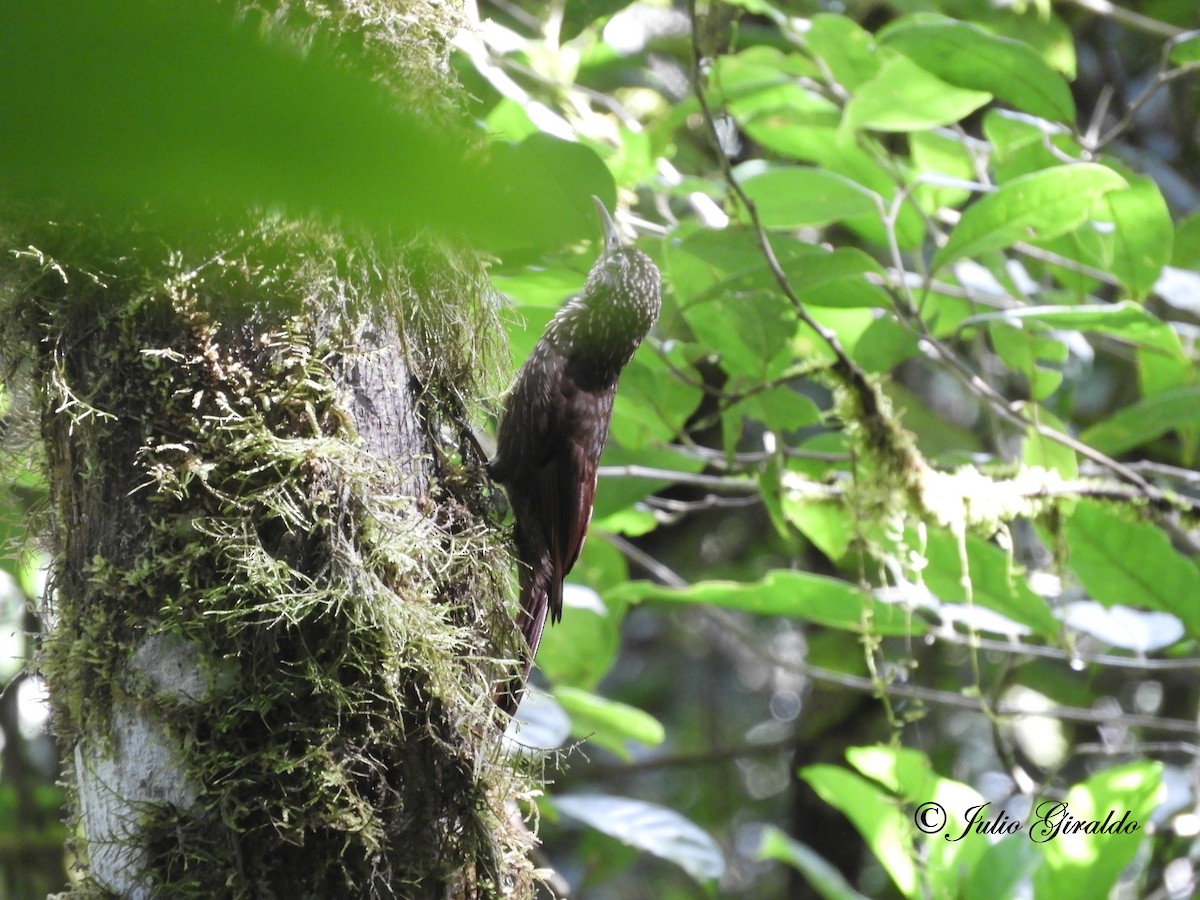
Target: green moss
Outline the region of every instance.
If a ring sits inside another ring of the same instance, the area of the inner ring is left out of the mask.
[[[480,330],[497,332],[486,303],[462,301],[483,283],[464,258],[430,246],[377,249],[293,225],[259,228],[251,244],[202,255],[178,252],[163,266],[149,254],[124,254],[120,270],[92,278],[47,257],[31,258],[9,324],[36,350],[31,371],[42,396],[45,447],[55,499],[57,625],[40,662],[53,691],[56,727],[65,745],[106,739],[113,704],[131,698],[165,722],[199,797],[191,810],[147,806],[141,818],[151,881],[166,896],[401,896],[468,882],[485,897],[529,878],[523,836],[511,830],[504,803],[527,790],[501,758],[490,693],[499,657],[512,657],[506,555],[489,518],[478,471],[442,462],[463,453],[466,419],[490,365]],[[390,325],[410,380],[370,402],[409,403],[419,445],[407,458],[381,459],[360,435],[344,378],[388,348]],[[150,634],[168,635],[191,649],[203,675],[200,696],[166,692],[139,676],[131,660]]]

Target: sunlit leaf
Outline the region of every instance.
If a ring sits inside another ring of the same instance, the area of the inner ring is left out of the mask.
[[[823,226],[854,216],[872,213],[876,208],[870,194],[854,183],[833,173],[814,168],[791,166],[771,168],[748,175],[742,182],[742,187],[755,205],[765,227],[791,229],[807,226]]]
[[[972,24],[948,20],[904,19],[882,31],[879,36],[882,43],[903,53],[924,69],[951,85],[990,93],[1016,108],[1036,116],[1072,124],[1075,118],[1075,104],[1065,80],[1047,64],[1041,55],[1026,44],[991,34]]]
[[[925,554],[929,564],[923,572],[925,583],[943,601],[961,603],[970,601],[1030,627],[1041,635],[1049,637],[1056,635],[1060,629],[1059,623],[1045,602],[1028,587],[1022,574],[1014,570],[1014,564],[1000,548],[972,535],[965,537],[968,572],[962,572],[958,540],[943,529],[929,529]],[[968,598],[967,582],[972,590]]]
[[[1082,900],[1108,896],[1117,880],[1147,839],[1149,820],[1162,791],[1162,763],[1144,760],[1108,769],[1071,788],[1064,799],[1035,799],[1028,828],[1029,839],[1041,846],[1045,863],[1034,873],[1035,896]],[[1071,829],[1066,827],[1068,815],[1078,823],[1095,822],[1096,826]]]
[[[1200,596],[1200,571],[1175,551],[1165,532],[1148,523],[1129,521],[1122,512],[1093,501],[1080,500],[1063,526],[1071,567],[1092,598],[1107,606],[1139,606],[1169,612],[1180,618],[1193,636],[1200,635],[1200,606],[1194,600]]]
[[[1160,190],[1151,179],[1126,173],[1129,188],[1108,192],[1100,201],[1097,216],[1113,225],[1111,270],[1133,298],[1141,300],[1153,288],[1165,265],[1170,261],[1174,236],[1170,213]]]
[[[874,77],[880,67],[874,37],[846,16],[820,13],[812,17],[810,26],[804,37],[806,45],[819,57],[836,81],[849,91],[854,91],[863,83]]]
[[[591,692],[568,686],[554,688],[554,697],[571,718],[573,736],[588,740],[605,747],[627,760],[632,758],[627,745],[631,741],[648,746],[660,744],[665,738],[664,728],[653,716],[635,707],[599,696]]]
[[[917,131],[957,122],[993,99],[991,93],[954,87],[914,63],[905,56],[898,55],[883,64],[875,77],[858,88],[846,108],[846,127],[891,132]]]
[[[1084,163],[1054,167],[1012,180],[966,209],[947,242],[934,257],[933,268],[937,269],[959,259],[1010,246],[1018,241],[1049,238],[1065,233],[1086,220],[1096,199],[1107,192],[1127,187],[1127,183],[1114,171],[1099,164]]]

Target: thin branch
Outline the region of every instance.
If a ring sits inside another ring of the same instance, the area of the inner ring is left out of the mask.
[[[697,500],[679,500],[670,498],[654,497],[645,498],[645,504],[653,509],[674,514],[684,514],[714,508],[741,508],[759,505],[763,502],[761,494],[757,492],[751,495],[736,497],[721,496],[712,494]]]
[[[1183,29],[1124,8],[1107,0],[1061,0],[1081,9],[1112,20],[1132,29],[1158,37],[1173,38],[1185,33]]]
[[[912,448],[896,444],[889,430],[878,393],[864,372],[845,350],[836,333],[811,315],[792,287],[778,260],[754,203],[734,176],[731,163],[722,146],[715,119],[702,83],[699,24],[695,0],[688,0],[688,9],[691,26],[691,75],[694,93],[725,182],[746,211],[756,236],[759,247],[780,290],[791,304],[799,320],[815,332],[834,354],[836,361],[832,370],[856,398],[861,410],[860,424],[870,433],[870,441],[877,446],[886,446],[898,453],[916,453]]]
[[[645,568],[659,583],[669,587],[680,589],[688,587],[688,582],[669,567],[659,561],[620,535],[605,533],[605,537],[610,543],[631,560]]]
[[[662,469],[639,465],[627,465],[625,466],[600,466],[597,471],[598,477],[618,477],[668,481],[672,483],[742,492],[757,492],[759,488],[758,483],[750,479],[692,473],[669,469]]]
[[[1043,708],[1029,708],[1005,702],[991,708],[980,698],[967,696],[961,693],[899,682],[882,683],[872,678],[831,670],[796,659],[783,659],[756,640],[733,615],[720,610],[705,608],[705,613],[718,621],[726,632],[731,632],[758,656],[766,658],[777,666],[818,681],[877,696],[884,694],[978,712],[989,716],[1050,718],[1087,724],[1137,727],[1200,738],[1200,726],[1195,722],[1135,713],[1112,714],[1108,711],[1066,706]]]

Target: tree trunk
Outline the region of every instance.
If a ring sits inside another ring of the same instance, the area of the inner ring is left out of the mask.
[[[498,333],[478,261],[444,246],[353,241],[305,222],[258,222],[176,242],[168,251],[151,227],[93,221],[23,233],[22,284],[5,326],[26,345],[52,499],[48,517],[54,581],[45,616],[52,626],[41,656],[67,769],[77,856],[85,864],[79,893],[111,892],[122,897],[416,897],[524,895],[532,890],[525,835],[511,825],[507,802],[527,789],[505,764],[490,697],[513,635],[505,609],[508,560],[492,523],[478,460],[469,450],[465,421],[491,365],[486,335]]]

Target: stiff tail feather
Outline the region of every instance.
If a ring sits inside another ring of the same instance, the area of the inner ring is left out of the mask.
[[[523,695],[525,686],[533,667],[534,659],[546,625],[547,616],[551,606],[551,593],[555,587],[547,564],[525,574],[521,581],[520,609],[516,618],[516,623],[524,640],[524,646],[521,651],[521,673],[501,685],[496,691],[494,697],[495,704],[510,718],[514,715]],[[560,584],[557,591],[561,592]]]

